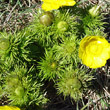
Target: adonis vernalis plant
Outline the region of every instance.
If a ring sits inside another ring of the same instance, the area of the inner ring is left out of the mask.
[[[3,86],[3,91],[5,91],[5,96],[6,94],[9,99],[10,103],[10,105],[12,105],[21,107],[25,107],[24,106],[28,108],[30,104],[31,105],[35,104],[37,106],[41,105],[41,103],[46,103],[47,99],[44,96],[42,92],[41,94],[40,88],[42,85],[42,83],[36,81],[38,80],[36,75],[37,75],[35,72],[33,77],[32,73],[33,69],[31,67],[29,71],[24,65],[20,66],[18,66],[16,65],[13,71],[10,71],[5,78],[4,87]],[[33,78],[34,76],[36,78]],[[4,95],[4,92],[3,93]]]
[[[47,89],[53,81],[53,88],[57,91],[57,95],[63,95],[65,98],[70,97],[75,103],[78,102],[82,103],[84,98],[86,99],[86,96],[93,86],[94,79],[96,79],[97,70],[103,66],[105,66],[107,61],[110,57],[110,45],[106,38],[107,38],[107,34],[103,31],[105,30],[104,25],[106,24],[103,20],[104,18],[102,13],[100,13],[100,5],[90,6],[86,7],[88,8],[83,8],[79,7],[75,0],[42,0],[41,9],[36,9],[37,13],[33,13],[33,21],[26,27],[22,30],[14,33],[8,32],[0,32],[0,77],[0,98],[7,96],[8,104],[12,106],[2,106],[0,109],[18,110],[23,108],[27,110],[33,110],[41,108],[45,109],[45,105],[48,101],[48,93]],[[85,109],[86,107],[85,102],[81,105],[85,105]],[[46,85],[48,81],[49,85]],[[20,108],[16,108],[16,106]]]
[[[84,74],[88,71],[87,70],[83,68],[83,70],[79,69],[75,69],[71,67],[73,66],[71,66],[67,68],[66,69],[62,75],[62,76],[58,81],[57,85],[58,93],[64,93],[62,94],[66,97],[69,96],[75,100],[76,101],[80,100],[81,99],[83,95],[83,91],[85,91],[90,84],[89,81],[92,80],[93,76],[89,74]]]

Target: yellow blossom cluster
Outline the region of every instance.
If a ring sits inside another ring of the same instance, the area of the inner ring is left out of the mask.
[[[107,61],[110,57],[110,45],[107,40],[103,37],[99,36],[89,36],[85,37],[81,40],[79,50],[79,56],[82,60],[82,63],[91,68],[98,68],[104,66],[106,63],[106,59]]]
[[[63,6],[73,6],[77,3],[73,0],[41,0],[43,1],[42,8],[43,10],[48,11],[55,9],[57,9]]]
[[[13,106],[0,106],[0,110],[20,110],[20,108]]]

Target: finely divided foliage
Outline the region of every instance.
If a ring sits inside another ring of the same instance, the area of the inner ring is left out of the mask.
[[[1,31],[0,34],[0,98],[7,98],[8,105],[12,105],[10,107],[6,106],[5,105],[3,109],[7,108],[13,110],[14,110],[14,107],[10,108],[12,106],[16,106],[24,110],[38,110],[42,109],[44,110],[48,110],[46,105],[51,103],[51,100],[54,101],[53,95],[57,95],[57,97],[62,97],[63,94],[65,101],[69,97],[75,106],[77,105],[77,109],[83,110],[87,108],[89,109],[93,109],[97,106],[98,109],[98,101],[100,101],[100,105],[102,105],[102,100],[107,103],[110,100],[108,96],[109,92],[106,88],[108,86],[104,78],[108,77],[109,73],[108,68],[107,61],[110,57],[110,45],[107,40],[107,34],[104,27],[107,24],[104,20],[104,16],[101,12],[101,4],[93,6],[94,5],[88,4],[85,8],[80,5],[86,2],[77,2],[73,0],[60,0],[60,2],[57,0],[42,0],[42,6],[31,13],[33,17],[33,21],[29,25],[23,29],[18,31],[12,32]],[[97,97],[100,96],[97,102],[91,102],[95,99],[89,95],[94,92]],[[54,93],[49,93],[48,88],[54,88]],[[106,103],[101,109],[109,109],[109,107]],[[100,77],[99,79],[100,73],[104,76],[103,81],[102,82]],[[21,2],[18,0],[19,6]],[[0,110],[3,108],[1,106]]]

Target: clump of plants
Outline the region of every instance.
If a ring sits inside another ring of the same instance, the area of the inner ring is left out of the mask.
[[[109,75],[107,62],[110,58],[110,45],[107,38],[108,37],[105,32],[104,24],[107,24],[104,21],[104,17],[101,11],[101,7],[97,5],[93,6],[91,4],[84,8],[80,7],[80,3],[73,0],[62,0],[59,2],[53,0],[45,1],[47,0],[42,0],[42,8],[38,8],[33,15],[34,19],[29,25],[22,30],[14,32],[0,32],[0,79],[0,98],[6,96],[8,101],[8,106],[3,106],[5,110],[5,108],[14,110],[15,109],[35,110],[45,109],[45,105],[50,102],[46,85],[47,81],[49,83],[53,82],[54,88],[57,92],[55,93],[58,95],[62,95],[65,100],[68,96],[73,103],[77,103],[77,110],[79,109],[83,110],[88,107],[89,109],[94,104],[93,108],[98,107],[97,102],[92,102],[94,100],[89,93],[95,91],[95,95],[99,97],[98,101],[100,101],[101,109],[109,108],[107,103],[110,99],[104,96],[109,93],[105,87],[105,82],[101,84],[98,76],[101,71],[104,71],[105,76]],[[107,104],[102,106],[101,100]],[[78,102],[81,102],[80,107],[78,103]],[[96,85],[100,84],[100,88]],[[92,101],[90,102],[89,97]],[[0,110],[3,108],[1,106]],[[96,71],[99,69],[100,71]],[[88,102],[85,101],[88,100]]]

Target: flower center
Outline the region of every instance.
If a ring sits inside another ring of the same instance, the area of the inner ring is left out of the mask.
[[[98,51],[98,46],[97,45],[93,45],[91,46],[90,47],[90,51],[93,53]]]
[[[95,42],[93,42],[89,44],[87,48],[88,48],[87,51],[88,51],[92,54],[96,56],[99,56],[101,53],[103,49],[103,46],[101,46],[101,42],[99,41]]]

